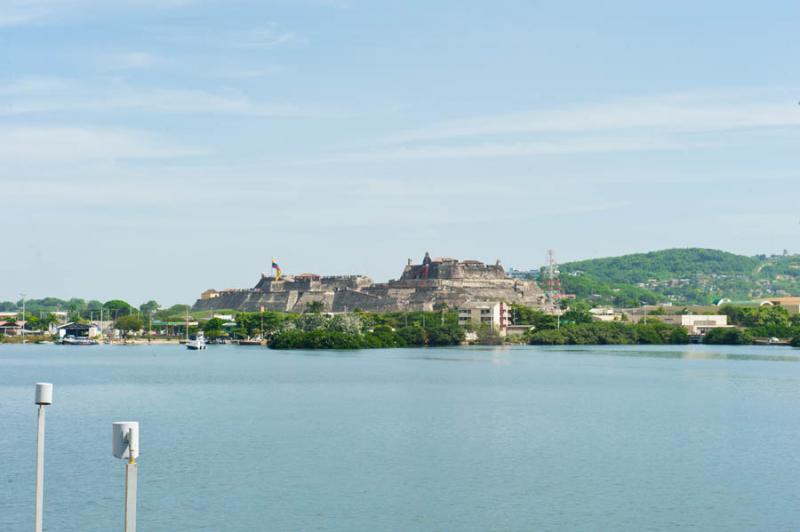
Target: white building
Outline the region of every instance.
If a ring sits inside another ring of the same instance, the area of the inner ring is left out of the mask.
[[[593,320],[596,321],[608,322],[619,321],[622,319],[622,313],[614,310],[613,308],[605,307],[600,307],[596,308],[593,308],[589,310]]]
[[[705,335],[710,329],[733,327],[728,324],[726,315],[680,315],[652,316],[665,323],[673,325],[677,325],[685,327],[690,335]]]
[[[459,325],[465,326],[469,324],[478,325],[488,325],[494,329],[504,333],[506,329],[511,323],[511,307],[503,302],[471,302],[458,307],[458,315]]]
[[[72,336],[78,338],[94,338],[100,335],[100,329],[97,324],[92,323],[88,324],[80,324],[71,322],[60,326],[57,329],[59,338],[63,338],[67,336]]]

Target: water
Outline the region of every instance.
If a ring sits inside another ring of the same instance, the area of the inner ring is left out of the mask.
[[[33,404],[34,381],[55,382],[55,401],[47,411],[45,528],[52,531],[121,531],[124,463],[110,456],[111,421],[138,420],[141,424],[139,530],[146,531],[364,530],[485,531],[548,530],[798,530],[800,524],[800,351],[770,347],[653,347],[406,349],[352,352],[275,352],[256,347],[213,346],[201,353],[174,346],[5,346],[0,346],[0,531],[30,530],[33,518],[36,408]]]

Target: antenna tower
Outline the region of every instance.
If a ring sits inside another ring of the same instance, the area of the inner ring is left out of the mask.
[[[547,283],[547,294],[548,306],[554,311],[558,311],[560,308],[559,302],[561,297],[561,288],[559,276],[558,264],[555,257],[555,251],[552,249],[548,250]]]

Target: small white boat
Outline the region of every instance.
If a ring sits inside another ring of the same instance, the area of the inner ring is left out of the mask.
[[[84,337],[67,336],[61,340],[61,345],[96,345],[99,343],[95,340]]]
[[[204,336],[203,332],[198,332],[198,333],[190,335],[186,343],[187,349],[193,350],[197,350],[206,349],[207,345]]]

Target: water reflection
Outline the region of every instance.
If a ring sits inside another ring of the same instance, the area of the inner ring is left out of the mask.
[[[748,351],[735,353],[728,350],[733,349],[747,350],[750,346],[727,346],[707,349],[699,348],[687,348],[683,346],[677,346],[673,349],[665,349],[661,346],[638,346],[620,347],[593,346],[584,348],[579,347],[565,348],[543,348],[544,351],[555,351],[574,354],[588,355],[586,354],[640,358],[657,358],[699,360],[765,361],[788,362],[800,362],[800,352],[791,350],[791,348],[777,347],[766,348],[771,353]],[[775,350],[780,350],[782,354],[775,354]],[[790,352],[798,354],[788,354]]]
[[[417,349],[403,349],[401,353],[396,353],[400,358],[406,359],[455,362],[489,363],[499,365],[510,365],[514,362],[520,362],[530,357],[557,354],[618,357],[699,360],[759,361],[776,362],[800,362],[800,350],[784,347],[732,346],[657,346],[628,345],[630,346],[479,346]]]

